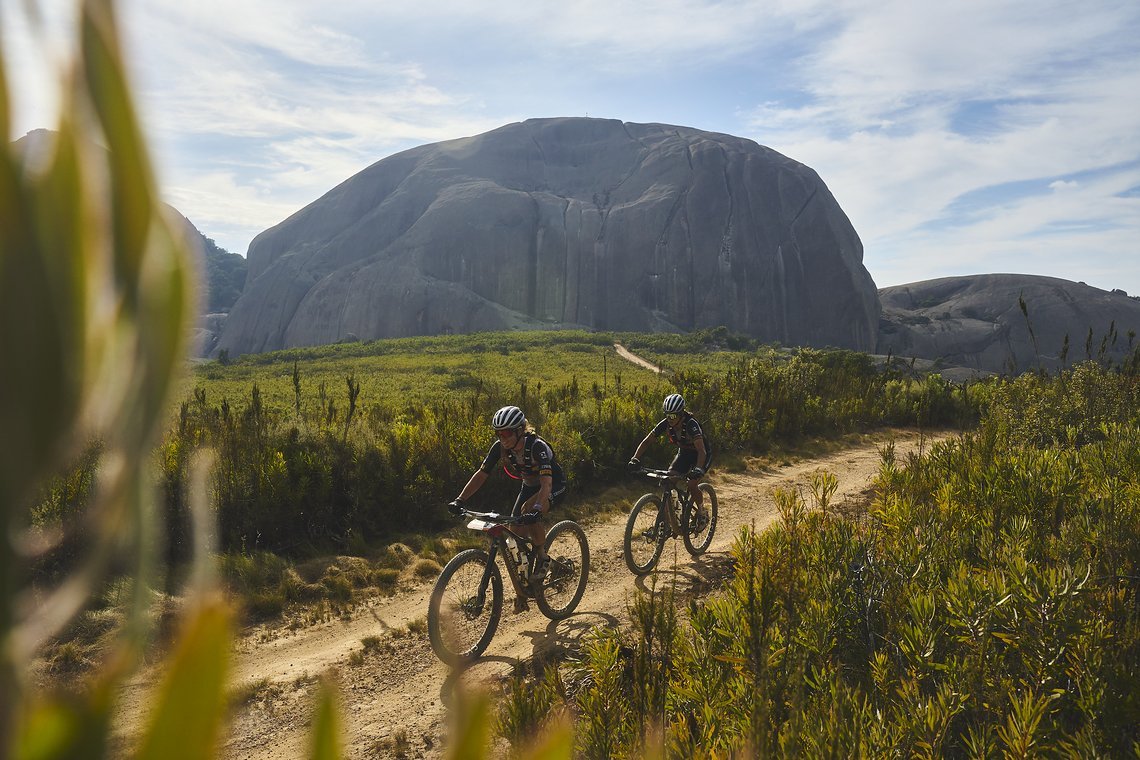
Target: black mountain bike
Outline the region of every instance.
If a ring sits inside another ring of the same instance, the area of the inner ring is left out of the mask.
[[[705,481],[697,486],[704,496],[702,510],[695,514],[687,488],[685,474],[677,474],[664,470],[642,469],[636,473],[657,481],[661,488],[660,493],[646,493],[635,503],[628,518],[623,538],[623,554],[628,568],[636,575],[643,575],[652,571],[659,561],[666,539],[680,536],[688,552],[696,557],[706,551],[711,543],[718,519],[718,503],[714,488]]]
[[[572,614],[583,596],[589,572],[589,546],[584,531],[575,521],[559,521],[547,532],[545,546],[550,562],[546,576],[540,580],[532,577],[536,559],[535,547],[529,540],[512,529],[522,519],[514,516],[463,510],[461,515],[470,519],[467,528],[485,533],[488,541],[486,549],[472,548],[459,552],[444,567],[432,590],[427,617],[429,638],[436,655],[446,663],[457,665],[472,661],[481,655],[490,644],[501,616],[504,594],[502,575],[495,560],[501,556],[515,590],[520,596],[533,598],[541,612],[551,620],[561,620]]]

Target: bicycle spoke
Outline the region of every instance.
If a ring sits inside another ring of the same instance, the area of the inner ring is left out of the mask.
[[[571,521],[565,521],[554,526],[547,536],[547,552],[551,562],[546,576],[542,581],[535,599],[544,615],[553,619],[562,619],[573,612],[581,598],[585,588],[589,567],[589,551],[585,535],[579,526]]]
[[[655,565],[660,555],[664,541],[670,533],[668,524],[659,507],[659,502],[655,496],[647,495],[638,501],[631,510],[626,526],[623,547],[623,551],[627,566],[634,573],[640,575],[649,572]]]
[[[489,558],[486,553],[475,550],[468,550],[454,557],[444,569],[433,590],[428,613],[429,637],[438,656],[446,662],[455,663],[478,656],[488,645],[497,625],[502,603],[501,580],[495,568],[485,588],[483,582]]]

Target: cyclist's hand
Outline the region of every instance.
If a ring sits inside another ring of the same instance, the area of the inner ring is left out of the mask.
[[[463,501],[456,499],[450,502],[449,502],[447,506],[450,513],[455,516],[459,516],[463,509]]]
[[[687,478],[691,480],[697,480],[703,477],[705,473],[703,469],[699,467],[694,467],[687,473]]]
[[[627,465],[628,469],[632,471],[636,471],[642,469],[642,465],[639,459],[635,457],[630,459]]]
[[[533,512],[528,512],[520,516],[517,524],[522,525],[531,525],[537,523],[541,516],[541,513],[537,511],[531,511]]]

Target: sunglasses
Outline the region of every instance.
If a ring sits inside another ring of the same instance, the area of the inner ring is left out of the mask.
[[[508,429],[504,430],[497,430],[496,435],[500,438],[506,438],[510,437],[515,434],[516,431]]]
[[[680,418],[680,414],[676,413],[668,413],[666,416],[668,420],[672,421],[676,421]]]

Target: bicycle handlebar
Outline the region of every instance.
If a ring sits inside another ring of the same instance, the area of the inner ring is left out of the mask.
[[[464,518],[476,518],[497,524],[512,525],[522,522],[524,515],[515,516],[491,512],[480,512],[463,508],[457,517]]]
[[[640,475],[659,480],[678,480],[685,478],[685,473],[678,473],[667,470],[662,470],[643,467],[633,472],[634,475]]]

